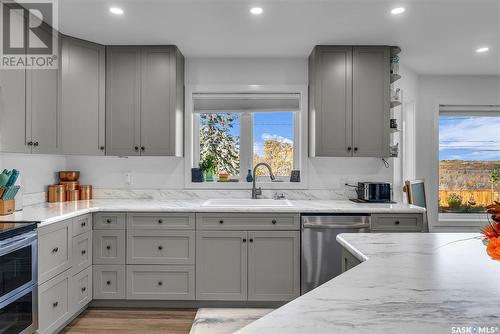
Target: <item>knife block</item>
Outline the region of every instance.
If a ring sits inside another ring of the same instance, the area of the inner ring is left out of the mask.
[[[15,200],[0,200],[0,215],[8,215],[14,213],[15,209]]]

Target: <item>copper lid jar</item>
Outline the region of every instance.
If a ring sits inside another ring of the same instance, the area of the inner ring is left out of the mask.
[[[78,190],[79,184],[79,182],[77,181],[60,181],[60,184],[64,186],[66,190]]]
[[[79,191],[77,190],[68,190],[67,189],[66,194],[67,201],[78,201],[79,199]]]
[[[79,188],[79,199],[82,200],[91,200],[92,198],[92,186],[90,185],[80,185]]]
[[[66,187],[63,185],[49,185],[48,188],[48,202],[52,203],[57,202],[64,202],[66,199]]]

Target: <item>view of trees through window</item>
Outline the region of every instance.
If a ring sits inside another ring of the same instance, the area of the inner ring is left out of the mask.
[[[254,165],[260,162],[267,162],[271,167],[276,176],[290,176],[293,165],[294,145],[293,141],[294,127],[294,112],[256,112],[248,115],[252,121],[248,122],[242,122],[243,113],[225,113],[199,114],[199,136],[200,162],[210,156],[216,157],[216,173],[225,172],[235,176],[240,174],[241,169],[253,167],[251,166],[240,166],[241,154],[249,154],[247,161],[251,161]],[[241,130],[242,123],[254,126],[243,133],[248,133],[247,138],[241,138]],[[251,152],[241,152],[240,145],[245,140],[251,148]],[[257,171],[258,176],[268,175],[267,169],[262,168]]]
[[[500,117],[480,116],[461,116],[441,115],[439,122],[439,208],[441,213],[471,213],[484,212],[486,206],[496,200],[500,200]]]

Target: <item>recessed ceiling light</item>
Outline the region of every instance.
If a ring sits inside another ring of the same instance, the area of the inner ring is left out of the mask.
[[[489,47],[482,47],[475,50],[477,51],[475,52],[479,53],[483,53],[489,51]]]
[[[396,7],[391,10],[391,14],[396,15],[397,15],[401,14],[405,12],[405,8],[403,7]]]
[[[255,15],[259,15],[263,13],[263,9],[260,7],[254,7],[250,9],[250,13],[251,13]]]
[[[110,6],[109,11],[112,13],[116,15],[122,15],[124,13],[123,9],[116,7],[111,7]]]

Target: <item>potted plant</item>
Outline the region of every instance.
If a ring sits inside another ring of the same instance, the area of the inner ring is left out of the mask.
[[[216,168],[216,159],[214,155],[208,154],[205,158],[200,164],[200,168],[201,168],[204,174],[205,181],[209,182],[213,182],[214,180],[214,175]]]

